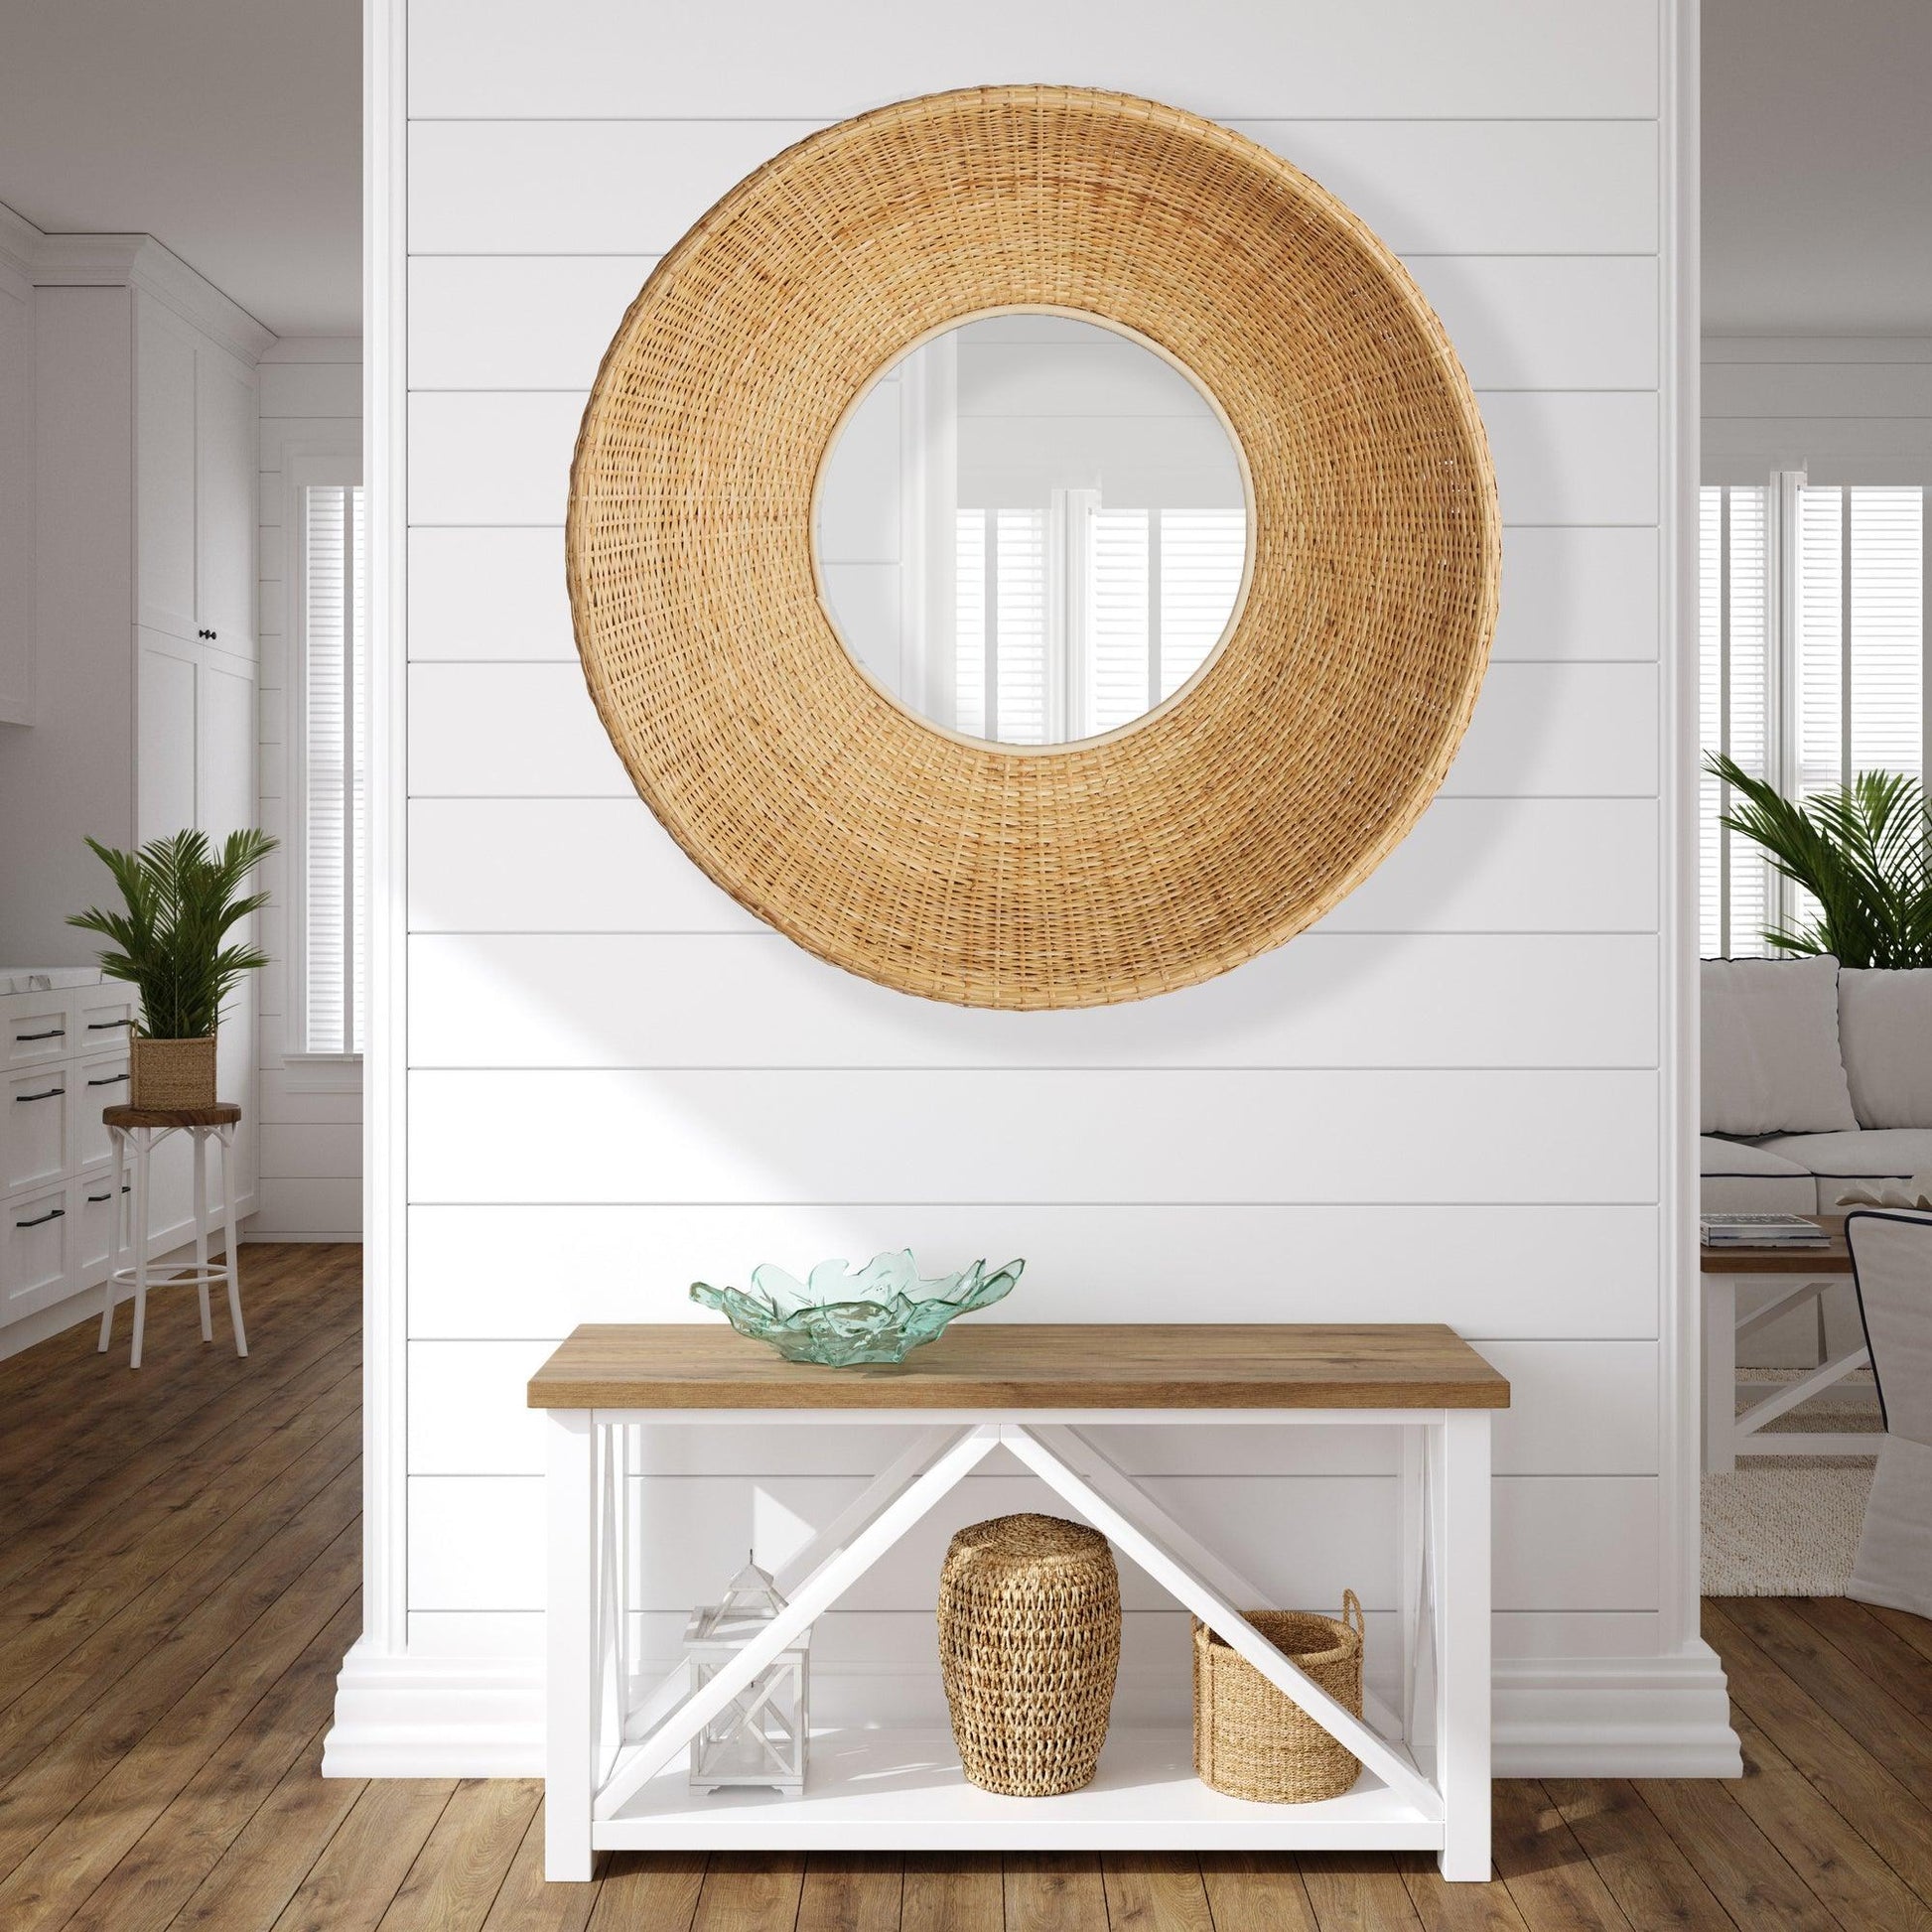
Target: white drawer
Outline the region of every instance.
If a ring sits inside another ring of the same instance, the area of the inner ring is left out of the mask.
[[[64,1185],[48,1190],[20,1194],[5,1202],[4,1222],[0,1222],[0,1320],[13,1320],[63,1298],[69,1284],[69,1249],[72,1218],[69,1211],[69,1189]]]
[[[101,1117],[105,1107],[126,1104],[129,1097],[129,1052],[124,1046],[120,1051],[76,1063],[69,1080],[74,1146],[68,1165],[70,1170],[90,1167],[111,1160],[111,1141]]]
[[[73,1104],[69,1068],[57,1064],[13,1071],[5,1083],[5,1100],[0,1105],[0,1193],[10,1193],[65,1174],[68,1171],[69,1109]]]
[[[76,990],[72,995],[71,1053],[88,1054],[125,1045],[138,1007],[131,991],[123,983]]]
[[[10,1068],[61,1059],[75,1050],[72,1044],[72,1017],[69,993],[58,991],[10,997],[6,1002],[6,1063]]]
[[[117,1181],[111,1170],[82,1174],[71,1186],[68,1217],[74,1225],[70,1238],[74,1248],[77,1285],[90,1285],[104,1279],[113,1248],[117,1197],[124,1201],[131,1192],[131,1183]]]

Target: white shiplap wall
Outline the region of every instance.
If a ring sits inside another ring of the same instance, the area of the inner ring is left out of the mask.
[[[690,1279],[908,1242],[935,1255],[1028,1256],[1012,1317],[1433,1318],[1453,1322],[1518,1379],[1498,1440],[1496,1621],[1502,1760],[1526,1768],[1719,1769],[1728,1759],[1721,1677],[1696,1639],[1678,1509],[1691,1449],[1673,1428],[1664,1172],[1679,1084],[1660,1069],[1670,977],[1663,636],[1670,436],[1673,10],[1645,0],[1534,11],[1503,0],[1113,6],[1005,1],[917,22],[869,5],[642,11],[620,0],[407,0],[407,1335],[380,1374],[406,1378],[407,1503],[384,1489],[371,1573],[406,1513],[406,1638],[350,1658],[331,1768],[503,1770],[534,1763],[541,1583],[539,1443],[520,1385],[555,1340],[581,1319],[685,1317]],[[1050,1016],[971,1013],[911,1001],[828,969],[752,921],[687,864],[632,793],[596,721],[573,655],[560,555],[568,458],[597,357],[655,257],[737,178],[813,127],[899,95],[1017,74],[1149,92],[1238,125],[1341,193],[1404,256],[1448,322],[1482,397],[1509,534],[1498,655],[1463,758],[1413,839],[1315,933],[1214,985],[1126,1009]],[[1288,1601],[1330,1602],[1352,1583],[1384,1625],[1393,1604],[1392,1445],[1192,1432],[1180,1448],[1149,1435],[1134,1453]],[[755,1542],[768,1562],[853,1491],[879,1451],[855,1431],[652,1443],[646,1648]],[[1024,1483],[989,1473],[820,1628],[818,1697],[861,1699],[848,1674],[887,1670],[904,1699],[932,1701],[929,1613],[940,1541],[953,1522],[1018,1504]],[[1184,1711],[1181,1623],[1132,1583],[1132,1700]]]
[[[359,1067],[289,1061],[296,1005],[291,997],[291,930],[288,907],[291,775],[288,754],[295,743],[293,618],[289,579],[295,560],[286,465],[300,453],[360,452],[362,351],[359,338],[287,338],[265,353],[261,369],[259,508],[259,616],[261,640],[260,739],[261,823],[285,844],[266,866],[264,882],[275,901],[264,914],[264,942],[273,962],[260,978],[260,1209],[249,1230],[253,1239],[357,1239],[361,1232],[361,1077]]]
[[[1932,483],[1932,337],[1798,337],[1768,336],[1707,336],[1702,345],[1703,482],[1760,483],[1770,469],[1809,469],[1818,483]]]

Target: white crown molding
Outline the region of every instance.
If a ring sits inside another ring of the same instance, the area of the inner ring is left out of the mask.
[[[276,340],[274,334],[150,234],[48,234],[0,204],[0,266],[10,267],[36,286],[137,286],[248,364],[256,364]]]
[[[355,365],[362,361],[362,340],[359,336],[302,337],[278,338],[259,358],[264,363]]]
[[[1739,1743],[1730,1728],[1725,1673],[1717,1655],[1700,1641],[1693,1652],[1674,1658],[1501,1661],[1493,1669],[1493,1773],[1499,1777],[1738,1777],[1742,1771]],[[322,1765],[323,1776],[364,1778],[542,1777],[544,1765],[544,1666],[539,1658],[478,1659],[382,1655],[360,1640],[345,1656]],[[865,1714],[903,1708],[907,1691],[937,1691],[884,1671],[819,1674],[814,1681],[814,1716],[835,1722],[863,1722]]]

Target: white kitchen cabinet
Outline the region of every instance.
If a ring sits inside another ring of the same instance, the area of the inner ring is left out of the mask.
[[[28,264],[25,289],[31,614],[38,640],[32,723],[0,735],[0,821],[32,859],[0,895],[0,960],[79,968],[94,946],[65,922],[81,905],[112,902],[113,882],[83,846],[86,835],[126,848],[192,825],[217,840],[260,819],[257,789],[256,470],[259,460],[256,361],[273,338],[227,299],[147,237],[52,237],[39,257],[30,233],[13,248]],[[53,1303],[98,1284],[89,1259],[96,1240],[66,1225],[85,1218],[81,1177],[96,1177],[107,1160],[100,1108],[125,1095],[126,990],[55,977],[54,990],[0,995],[0,1356],[23,1342],[4,1325],[31,1311],[46,1334]],[[236,1147],[238,1212],[253,1212],[257,987],[252,976],[223,1017],[218,1057],[222,1096],[244,1109]],[[8,637],[8,545],[21,519],[6,516],[9,463],[21,453],[11,349],[21,330],[0,274],[0,638]],[[179,1136],[158,1151],[151,1221],[161,1251],[188,1226],[191,1163]],[[67,1093],[14,1106],[12,1082],[62,1074]],[[23,1209],[50,1188],[66,1189],[58,1217],[43,1221]],[[7,717],[10,670],[0,643],[0,723]]]
[[[0,1356],[8,1352],[7,1324],[101,1287],[106,1275],[112,1220],[111,1145],[101,1118],[103,1109],[127,1098],[129,990],[119,983],[101,981],[0,995],[0,1038],[44,1056],[10,1064],[0,1076]],[[169,1253],[193,1236],[192,1150],[185,1136],[173,1136],[156,1150],[151,1174],[150,1248],[154,1257]],[[237,1199],[247,1200],[253,1185],[253,1165],[237,1172]]]
[[[231,654],[253,657],[255,646],[253,530],[256,401],[254,372],[152,297],[135,293],[137,620],[145,628],[170,636],[217,645]]]
[[[33,372],[34,343],[33,286],[21,278],[0,268],[0,725],[27,725],[33,722],[35,684]]]

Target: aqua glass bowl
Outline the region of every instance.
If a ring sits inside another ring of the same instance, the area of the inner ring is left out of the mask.
[[[910,1250],[881,1253],[856,1272],[842,1258],[819,1263],[803,1285],[783,1269],[764,1263],[753,1271],[751,1291],[693,1282],[690,1299],[724,1313],[736,1330],[771,1345],[784,1359],[830,1366],[896,1364],[913,1349],[935,1338],[953,1317],[981,1310],[1003,1299],[1017,1283],[1026,1263],[1017,1259],[989,1274],[983,1260],[951,1276],[921,1281]]]

